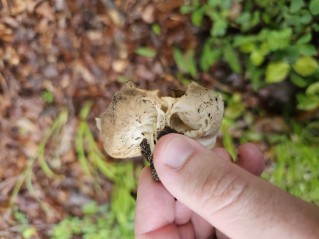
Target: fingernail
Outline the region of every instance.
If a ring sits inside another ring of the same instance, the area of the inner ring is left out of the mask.
[[[182,137],[183,136],[176,136],[176,137],[172,139],[166,147],[165,152],[165,159],[164,161],[166,165],[174,169],[177,169],[183,166],[194,150],[192,145],[187,139]]]

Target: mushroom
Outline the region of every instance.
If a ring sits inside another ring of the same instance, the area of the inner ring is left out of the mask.
[[[221,95],[213,91],[203,87],[192,81],[188,86],[185,94],[174,100],[176,101],[172,104],[167,103],[171,106],[166,114],[166,124],[171,128],[183,134],[196,140],[208,148],[212,148],[215,144],[217,135],[222,121],[224,106]],[[167,97],[163,98],[167,101]]]
[[[213,147],[220,127],[223,115],[224,107],[223,101],[220,95],[212,90],[203,87],[194,82],[189,84],[185,93],[178,98],[168,97],[158,97],[158,91],[150,91],[137,88],[132,82],[128,82],[116,93],[106,111],[102,114],[100,118],[96,118],[97,127],[100,131],[106,152],[112,157],[117,158],[129,158],[143,155],[150,163],[153,177],[157,182],[159,179],[154,168],[152,156],[155,145],[158,139],[165,134],[174,132],[182,134],[194,139],[209,148]]]

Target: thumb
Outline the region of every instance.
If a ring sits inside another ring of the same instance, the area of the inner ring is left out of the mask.
[[[261,179],[255,176],[226,160],[221,159],[218,155],[185,136],[174,134],[170,134],[161,138],[157,144],[154,153],[154,164],[161,181],[166,188],[173,196],[202,217],[219,230],[231,238],[317,238],[319,234],[318,224],[319,220],[318,208],[293,197]]]

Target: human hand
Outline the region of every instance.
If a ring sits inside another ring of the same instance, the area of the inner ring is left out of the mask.
[[[211,151],[192,140],[181,135],[171,134],[160,139],[156,146],[154,154],[154,164],[162,183],[153,182],[149,168],[143,170],[140,177],[138,190],[135,226],[135,238],[208,238],[214,235],[218,238],[273,238],[319,238],[319,209],[315,205],[307,203],[290,195],[256,176],[260,174],[263,168],[263,156],[256,146],[250,144],[242,145],[238,150],[239,158],[235,164],[231,163],[229,154],[220,148]]]

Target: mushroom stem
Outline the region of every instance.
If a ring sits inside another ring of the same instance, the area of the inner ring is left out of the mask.
[[[141,152],[142,156],[150,163],[150,167],[152,176],[155,181],[160,181],[160,180],[155,169],[153,161],[153,156],[151,148],[146,138],[144,138],[140,144]],[[157,133],[157,141],[162,137],[170,133],[176,133],[181,134],[181,133],[167,126],[165,126],[164,129],[158,132]]]
[[[141,152],[142,156],[150,163],[150,167],[152,176],[155,181],[160,181],[160,180],[155,169],[153,162],[153,155],[151,151],[150,144],[148,143],[146,138],[144,138],[140,144]]]

